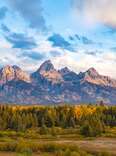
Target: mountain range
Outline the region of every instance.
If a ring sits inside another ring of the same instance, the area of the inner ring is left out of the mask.
[[[38,70],[30,74],[26,72],[25,72],[20,68],[17,66],[10,66],[8,65],[0,69],[0,103],[13,104],[51,104],[68,103],[72,104],[85,103],[96,103],[100,101],[104,101],[104,103],[111,104],[116,104],[116,80],[113,79],[107,76],[100,75],[94,68],[91,68],[84,72],[81,72],[78,74],[72,71],[66,67],[59,70],[55,70],[54,66],[50,60],[46,60],[38,69]]]

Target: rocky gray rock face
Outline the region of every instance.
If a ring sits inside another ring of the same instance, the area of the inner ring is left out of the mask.
[[[111,104],[116,104],[116,80],[110,78],[110,77],[101,75],[93,68],[91,68],[84,72],[82,72],[78,74],[72,71],[66,67],[60,70],[56,70],[50,60],[49,60],[47,61],[46,61],[40,66],[38,70],[31,74],[30,75],[19,68],[20,67],[14,66],[6,66],[0,70],[0,103],[29,104],[48,104],[69,103],[73,104],[84,103],[95,103],[101,100],[102,100],[106,103]]]
[[[40,79],[41,82],[43,80],[44,81],[45,80],[54,84],[60,83],[63,82],[63,78],[61,74],[56,70],[50,60],[46,61],[45,61],[35,73],[32,73],[32,77],[33,81],[35,78],[36,82],[38,79],[38,84]]]
[[[32,81],[30,79],[30,78],[29,74],[28,74],[20,69],[18,66],[10,66],[8,65],[6,66],[0,70],[0,85],[2,85],[10,81],[15,80],[20,80],[28,82]]]

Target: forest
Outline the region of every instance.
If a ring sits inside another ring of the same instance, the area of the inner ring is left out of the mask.
[[[106,126],[115,127],[116,125],[116,106],[96,106],[88,105],[72,106],[68,105],[58,106],[13,106],[1,105],[0,108],[0,130],[9,130],[7,129],[18,131],[24,131],[31,128],[42,128],[44,129],[56,127],[66,128],[73,127],[73,128],[80,127],[81,133],[82,131],[83,135],[92,136],[100,135],[101,133],[105,132],[105,128]],[[84,133],[86,132],[87,134]]]
[[[87,156],[87,153],[83,155],[82,153],[77,151],[78,147],[74,142],[74,141],[81,140],[100,138],[100,137],[104,138],[116,138],[116,106],[94,105],[91,104],[87,105],[70,105],[46,106],[30,105],[26,106],[20,105],[22,106],[14,105],[0,105],[0,151],[20,152],[27,152],[26,156],[27,156],[32,152],[36,152],[40,151],[40,153],[44,151],[48,153],[52,152],[53,156],[64,156],[66,152],[69,154],[65,156],[71,156],[72,156],[72,153],[78,152],[74,156]],[[102,154],[96,151],[92,151],[88,148],[84,148],[85,152],[89,152],[88,154],[99,156],[101,154],[101,156],[106,156],[111,153],[104,153],[102,148]],[[64,145],[57,144],[56,140],[61,141]],[[69,141],[68,145],[65,141]],[[43,143],[40,147],[40,142]],[[73,141],[72,144],[71,143],[70,141]],[[44,156],[44,154],[41,155]]]

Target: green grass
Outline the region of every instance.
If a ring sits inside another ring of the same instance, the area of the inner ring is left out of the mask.
[[[55,128],[57,129],[57,133],[53,136],[51,132],[50,134],[51,129],[49,129],[49,134],[45,134],[41,135],[40,136],[39,129],[31,129],[25,132],[5,131],[0,131],[0,151],[3,152],[7,151],[4,155],[4,153],[0,154],[0,156],[37,156],[87,156],[110,156],[110,152],[112,156],[113,155],[116,155],[116,150],[115,152],[116,146],[116,142],[115,138],[116,134],[116,128],[107,128],[107,132],[101,137],[92,138],[85,138],[79,133],[79,129],[72,129],[74,128],[66,129],[61,129]],[[9,152],[10,154],[11,155],[7,155]],[[105,151],[107,152],[105,154],[104,150]],[[11,152],[12,152],[14,153],[10,153]]]

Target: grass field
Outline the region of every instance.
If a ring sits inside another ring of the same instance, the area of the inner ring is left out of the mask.
[[[73,130],[72,134],[70,131],[72,131],[70,129],[64,131],[64,134],[54,135],[56,136],[50,135],[40,135],[33,132],[34,133],[19,133],[11,131],[1,132],[0,133],[0,156],[64,156],[66,155],[58,154],[56,153],[61,150],[64,151],[68,149],[69,149],[73,152],[82,151],[89,153],[90,154],[86,156],[98,156],[99,153],[103,153],[105,154],[99,156],[102,156],[116,156],[116,140],[115,133],[112,133],[116,131],[112,129],[111,128],[112,134],[112,136],[109,132],[105,134],[107,135],[105,136],[98,137],[92,138],[85,138],[77,133],[77,130]],[[21,153],[19,152],[23,149],[24,150],[31,149],[31,154],[30,152],[26,153]],[[79,154],[74,154],[70,156],[85,156],[87,155],[85,154]],[[71,155],[67,155],[65,156],[69,156]]]
[[[73,145],[76,147],[76,146],[83,150],[87,151],[89,153],[94,153],[107,152],[114,156],[116,156],[116,139],[108,138],[98,138],[91,140],[91,139],[86,140],[82,139],[84,140],[73,140],[75,141],[69,140],[63,140],[63,142],[61,138],[61,140],[48,140],[50,141],[46,140],[47,141],[43,140],[35,140],[37,139],[31,140],[27,140],[28,143],[28,141],[32,143],[32,144],[34,143],[43,145],[46,144],[59,144],[64,146],[64,144]],[[0,156],[20,156],[24,154],[22,154],[8,152],[0,152]],[[40,152],[36,152],[31,155],[33,156],[43,156],[44,154]],[[46,156],[50,156],[55,155],[51,153],[53,152],[46,154],[44,155]]]
[[[14,153],[10,152],[0,152],[0,156],[23,156],[23,154]],[[32,156],[43,156],[43,154],[36,154],[32,154]],[[48,155],[45,153],[44,153],[44,155],[48,156],[54,156],[50,154]]]

